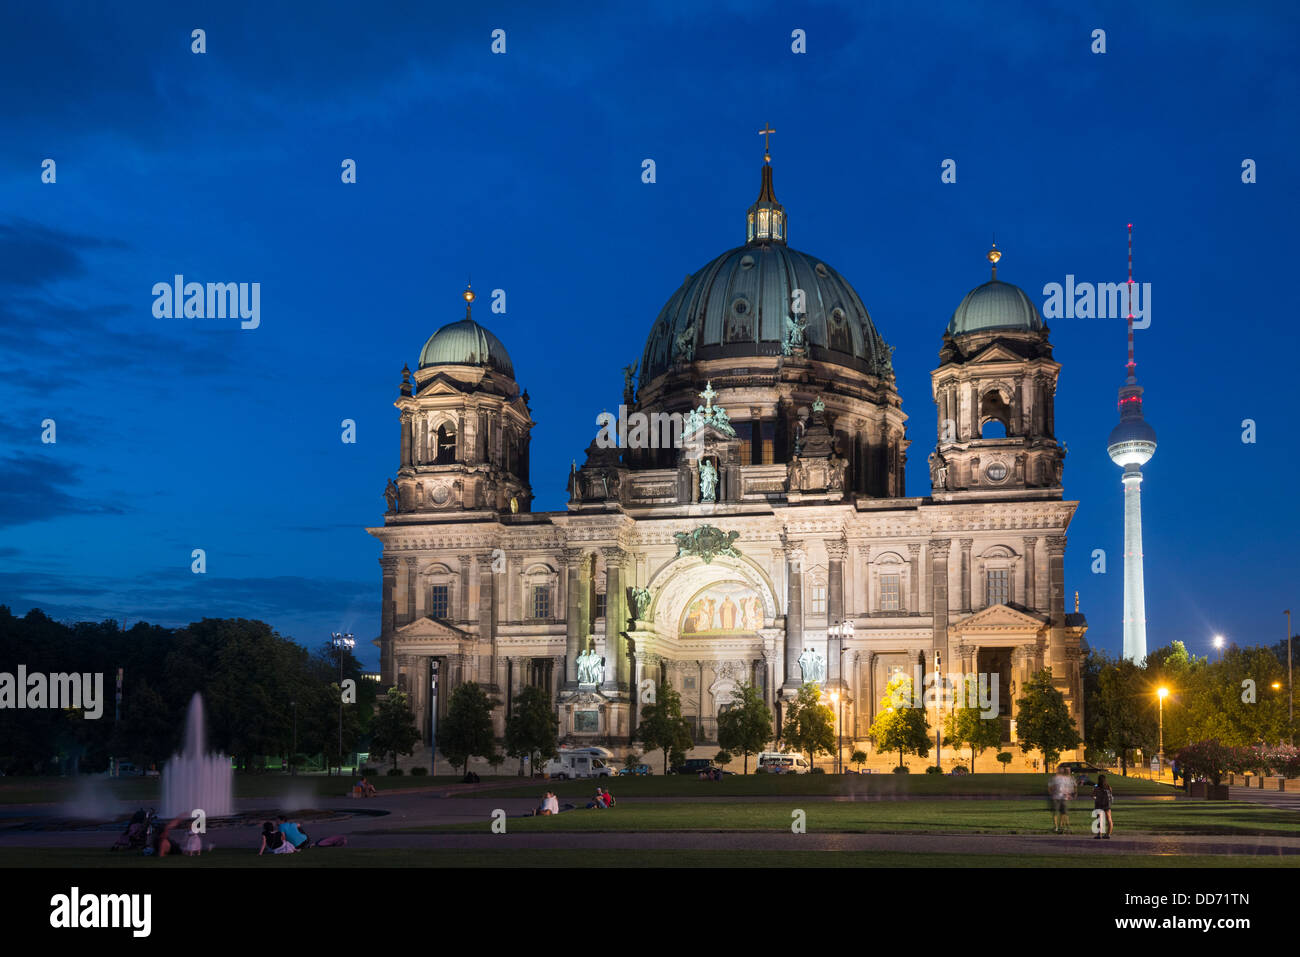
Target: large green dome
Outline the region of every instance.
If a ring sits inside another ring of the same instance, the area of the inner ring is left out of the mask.
[[[954,336],[997,330],[1009,330],[1041,332],[1044,326],[1036,307],[1025,292],[1017,286],[994,279],[969,292],[958,306],[947,327],[947,333]]]
[[[480,366],[490,368],[510,378],[514,378],[513,364],[504,346],[495,335],[472,319],[467,318],[443,326],[428,339],[422,350],[419,360],[419,368],[441,365],[459,365]]]

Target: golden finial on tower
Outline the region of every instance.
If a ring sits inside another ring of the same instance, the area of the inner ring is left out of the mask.
[[[462,296],[467,305],[466,319],[470,318],[472,304],[476,297],[472,290],[470,283],[467,280],[467,286]]]
[[[996,241],[994,240],[991,248],[986,257],[990,263],[992,268],[992,279],[996,280],[997,274],[997,265],[1003,254],[996,248]]]

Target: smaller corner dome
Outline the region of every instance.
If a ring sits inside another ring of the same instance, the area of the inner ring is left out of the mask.
[[[421,352],[418,365],[420,369],[438,365],[462,365],[488,367],[514,380],[513,364],[505,347],[494,334],[469,317],[443,326],[428,339]]]
[[[947,327],[947,333],[954,336],[996,330],[1008,330],[1042,332],[1044,325],[1036,307],[1025,292],[1017,286],[994,279],[970,291],[956,309]]]

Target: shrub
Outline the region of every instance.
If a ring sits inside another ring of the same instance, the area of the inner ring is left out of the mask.
[[[418,766],[412,768],[410,772],[412,776],[423,776],[428,775],[428,769],[424,767]]]
[[[906,774],[910,773],[910,769],[907,766],[903,765],[894,768],[892,773],[897,774]]]
[[[400,768],[394,768],[390,769],[386,772],[387,776],[400,776],[404,775],[404,770]]]
[[[761,767],[756,768],[754,774],[767,774],[769,773],[766,767],[759,766]]]
[[[724,767],[734,759],[732,755],[729,751],[721,750],[715,755],[714,759],[715,763]]]
[[[1182,769],[1194,779],[1208,780],[1213,785],[1219,786],[1224,773],[1244,773],[1259,766],[1260,756],[1256,749],[1224,746],[1215,738],[1188,745],[1178,751],[1174,757]]]
[[[926,774],[943,774],[941,767],[937,766],[927,766],[926,770]]]
[[[811,769],[810,773],[815,774],[825,774],[826,772],[824,768],[820,767],[815,767]]]

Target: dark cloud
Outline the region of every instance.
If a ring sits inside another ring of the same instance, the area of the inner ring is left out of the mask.
[[[111,248],[126,248],[126,244],[118,240],[84,236],[56,229],[26,219],[18,219],[7,223],[0,223],[0,286],[37,288],[64,279],[78,278],[86,274],[87,266],[83,253],[88,250]]]
[[[27,457],[12,456],[0,461],[0,527],[10,527],[48,520],[69,515],[119,515],[127,513],[117,502],[105,502],[81,497],[76,493],[81,483],[78,466],[43,456],[34,455]]]

